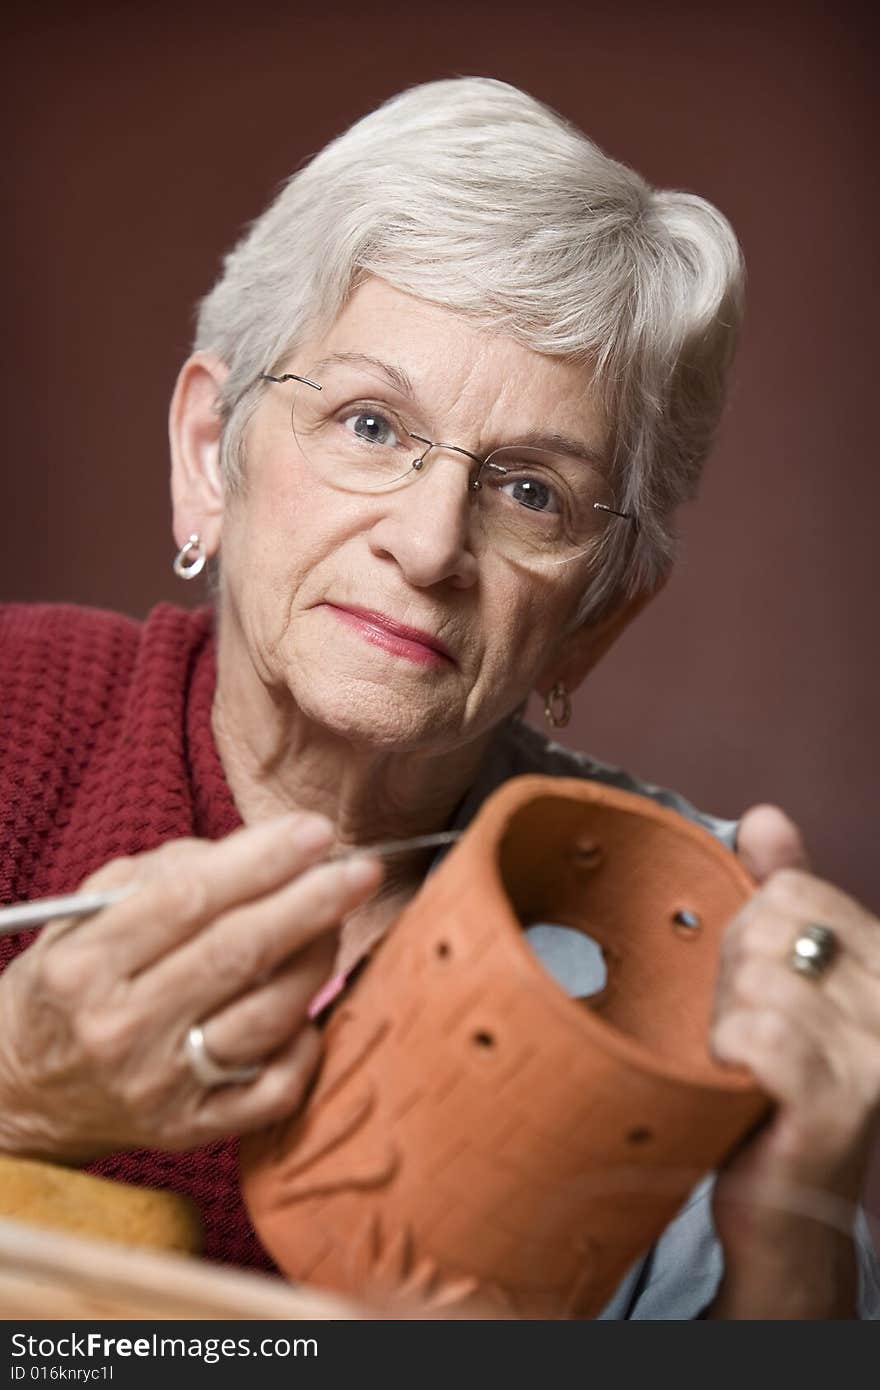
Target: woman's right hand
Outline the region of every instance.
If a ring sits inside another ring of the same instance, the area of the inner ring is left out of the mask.
[[[369,856],[319,863],[333,843],[333,827],[323,816],[296,814],[237,831],[222,841],[177,840],[150,852],[108,863],[81,886],[88,891],[137,884],[130,896],[76,924],[67,919],[48,926],[0,977],[0,1149],[28,1156],[83,1163],[108,1152],[140,1148],[185,1149],[268,1124],[292,1113],[303,1100],[320,1056],[320,1037],[307,1018],[308,1003],[331,973],[341,920],[374,893],[382,877],[382,862]],[[209,1055],[222,1066],[260,1065],[254,1081],[208,1088],[194,1076],[184,1049],[189,1028],[200,1023]]]

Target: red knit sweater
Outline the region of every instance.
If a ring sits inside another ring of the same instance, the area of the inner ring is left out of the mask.
[[[215,680],[215,653],[210,609],[192,613],[160,604],[142,624],[117,614],[65,605],[14,605],[0,608],[0,904],[75,891],[85,877],[111,858],[136,853],[183,835],[219,839],[241,824],[211,734],[210,716]],[[239,1195],[237,1141],[228,1140],[182,1154],[145,1151],[114,1155],[92,1164],[90,1171],[136,1184],[172,1188],[193,1198],[203,1214],[207,1257],[265,1269],[274,1267],[257,1242]],[[31,931],[0,939],[0,968],[34,939]]]

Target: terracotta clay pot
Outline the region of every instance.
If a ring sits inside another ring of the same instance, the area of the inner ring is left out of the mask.
[[[487,801],[465,835],[428,879],[329,1020],[323,1068],[304,1111],[243,1144],[243,1194],[259,1238],[289,1278],[360,1296],[416,1295],[433,1307],[494,1309],[519,1317],[590,1317],[600,1311],[635,1258],[661,1233],[701,1175],[715,1167],[767,1108],[767,1099],[743,1070],[717,1066],[708,1053],[707,1040],[721,932],[755,887],[737,859],[707,832],[651,800],[586,781],[530,776],[509,780]],[[567,996],[537,959],[521,930],[538,920],[582,929],[602,947],[609,979],[601,993],[584,1002]]]

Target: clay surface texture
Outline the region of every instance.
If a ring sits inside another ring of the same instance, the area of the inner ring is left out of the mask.
[[[289,1278],[351,1295],[422,1300],[431,1310],[533,1318],[584,1318],[598,1314],[635,1258],[660,1234],[704,1172],[714,1169],[769,1104],[746,1072],[715,1064],[706,1047],[722,929],[755,888],[736,858],[704,830],[651,800],[591,782],[531,776],[513,779],[492,795],[461,840],[432,874],[329,1018],[324,1062],[306,1107],[292,1120],[243,1141],[242,1191],[259,1238]],[[568,997],[532,952],[522,929],[536,922],[561,924],[586,932],[603,949],[608,979],[601,992],[584,1001]]]

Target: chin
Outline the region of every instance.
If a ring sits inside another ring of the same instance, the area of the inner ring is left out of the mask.
[[[396,699],[390,698],[387,690],[374,692],[370,698],[359,698],[356,704],[347,701],[338,689],[325,700],[314,699],[299,701],[300,708],[307,717],[327,731],[360,747],[405,752],[427,747],[438,742],[443,745],[444,721],[440,720],[436,709],[426,707],[420,710],[402,696]]]

